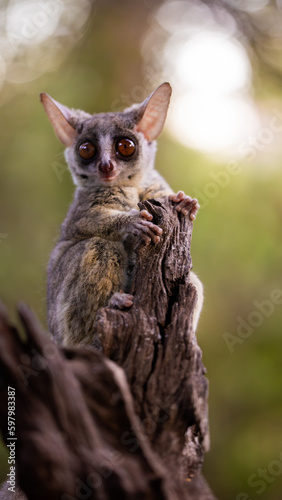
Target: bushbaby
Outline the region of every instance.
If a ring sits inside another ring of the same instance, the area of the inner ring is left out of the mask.
[[[124,308],[132,306],[134,297],[128,293],[128,276],[129,254],[124,243],[126,235],[133,234],[137,242],[158,244],[163,230],[152,222],[152,216],[145,210],[138,210],[138,201],[169,195],[172,202],[178,210],[194,219],[199,207],[197,200],[185,195],[181,190],[176,195],[154,167],[156,140],[163,128],[171,95],[171,86],[164,82],[142,104],[135,104],[121,112],[90,114],[83,111],[70,109],[54,100],[46,94],[41,94],[41,101],[57,136],[66,147],[65,156],[76,187],[74,200],[62,225],[60,237],[51,255],[48,270],[48,285],[47,300],[49,329],[62,345],[74,345],[82,343],[90,343],[93,339],[93,327],[98,309],[109,304]],[[203,302],[203,287],[196,275],[191,273],[191,283],[197,288],[197,303],[193,318],[194,328],[196,328]]]

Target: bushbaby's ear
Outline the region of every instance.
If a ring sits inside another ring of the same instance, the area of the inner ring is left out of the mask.
[[[70,110],[65,106],[54,100],[49,95],[45,93],[41,93],[40,98],[41,102],[59,140],[66,146],[71,146],[73,142],[77,135],[75,128],[70,124],[71,114]]]
[[[166,117],[172,90],[170,84],[166,82],[162,84],[146,99],[141,107],[144,106],[144,112],[141,119],[137,125],[136,124],[135,130],[142,132],[148,141],[152,141],[156,139],[160,134],[163,128]]]

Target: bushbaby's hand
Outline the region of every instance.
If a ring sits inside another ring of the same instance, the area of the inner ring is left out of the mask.
[[[139,212],[134,212],[137,216],[135,220],[131,222],[129,227],[129,231],[136,236],[140,237],[143,242],[147,245],[152,241],[155,245],[160,241],[160,237],[164,231],[160,227],[156,225],[152,222],[153,217],[145,208]],[[137,247],[139,246],[137,241]],[[133,213],[133,211],[130,212]]]
[[[170,195],[169,199],[175,203],[177,203],[176,210],[184,214],[185,215],[187,215],[190,210],[190,220],[195,220],[198,211],[200,207],[200,206],[197,199],[195,198],[192,199],[191,197],[186,195],[183,191],[179,191],[178,193]]]

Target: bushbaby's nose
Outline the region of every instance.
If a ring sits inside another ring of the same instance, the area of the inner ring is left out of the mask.
[[[114,167],[112,163],[113,162],[107,161],[109,162],[103,162],[99,163],[98,168],[100,172],[104,174],[108,174],[113,171]]]

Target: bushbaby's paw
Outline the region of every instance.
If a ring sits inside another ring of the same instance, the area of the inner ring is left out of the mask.
[[[169,199],[175,203],[177,203],[176,208],[176,210],[186,215],[190,212],[190,220],[195,220],[198,211],[200,207],[200,206],[197,199],[186,195],[183,191],[179,191],[178,193],[170,195]]]
[[[163,232],[162,228],[156,225],[152,222],[153,216],[145,209],[140,211],[138,218],[132,223],[130,230],[132,233],[141,238],[141,239],[146,245],[153,241],[156,245],[160,241],[160,237]],[[138,248],[138,241],[137,246]]]
[[[131,307],[133,304],[133,295],[125,293],[121,291],[113,294],[109,302],[109,306],[118,308],[119,309],[123,309]]]

